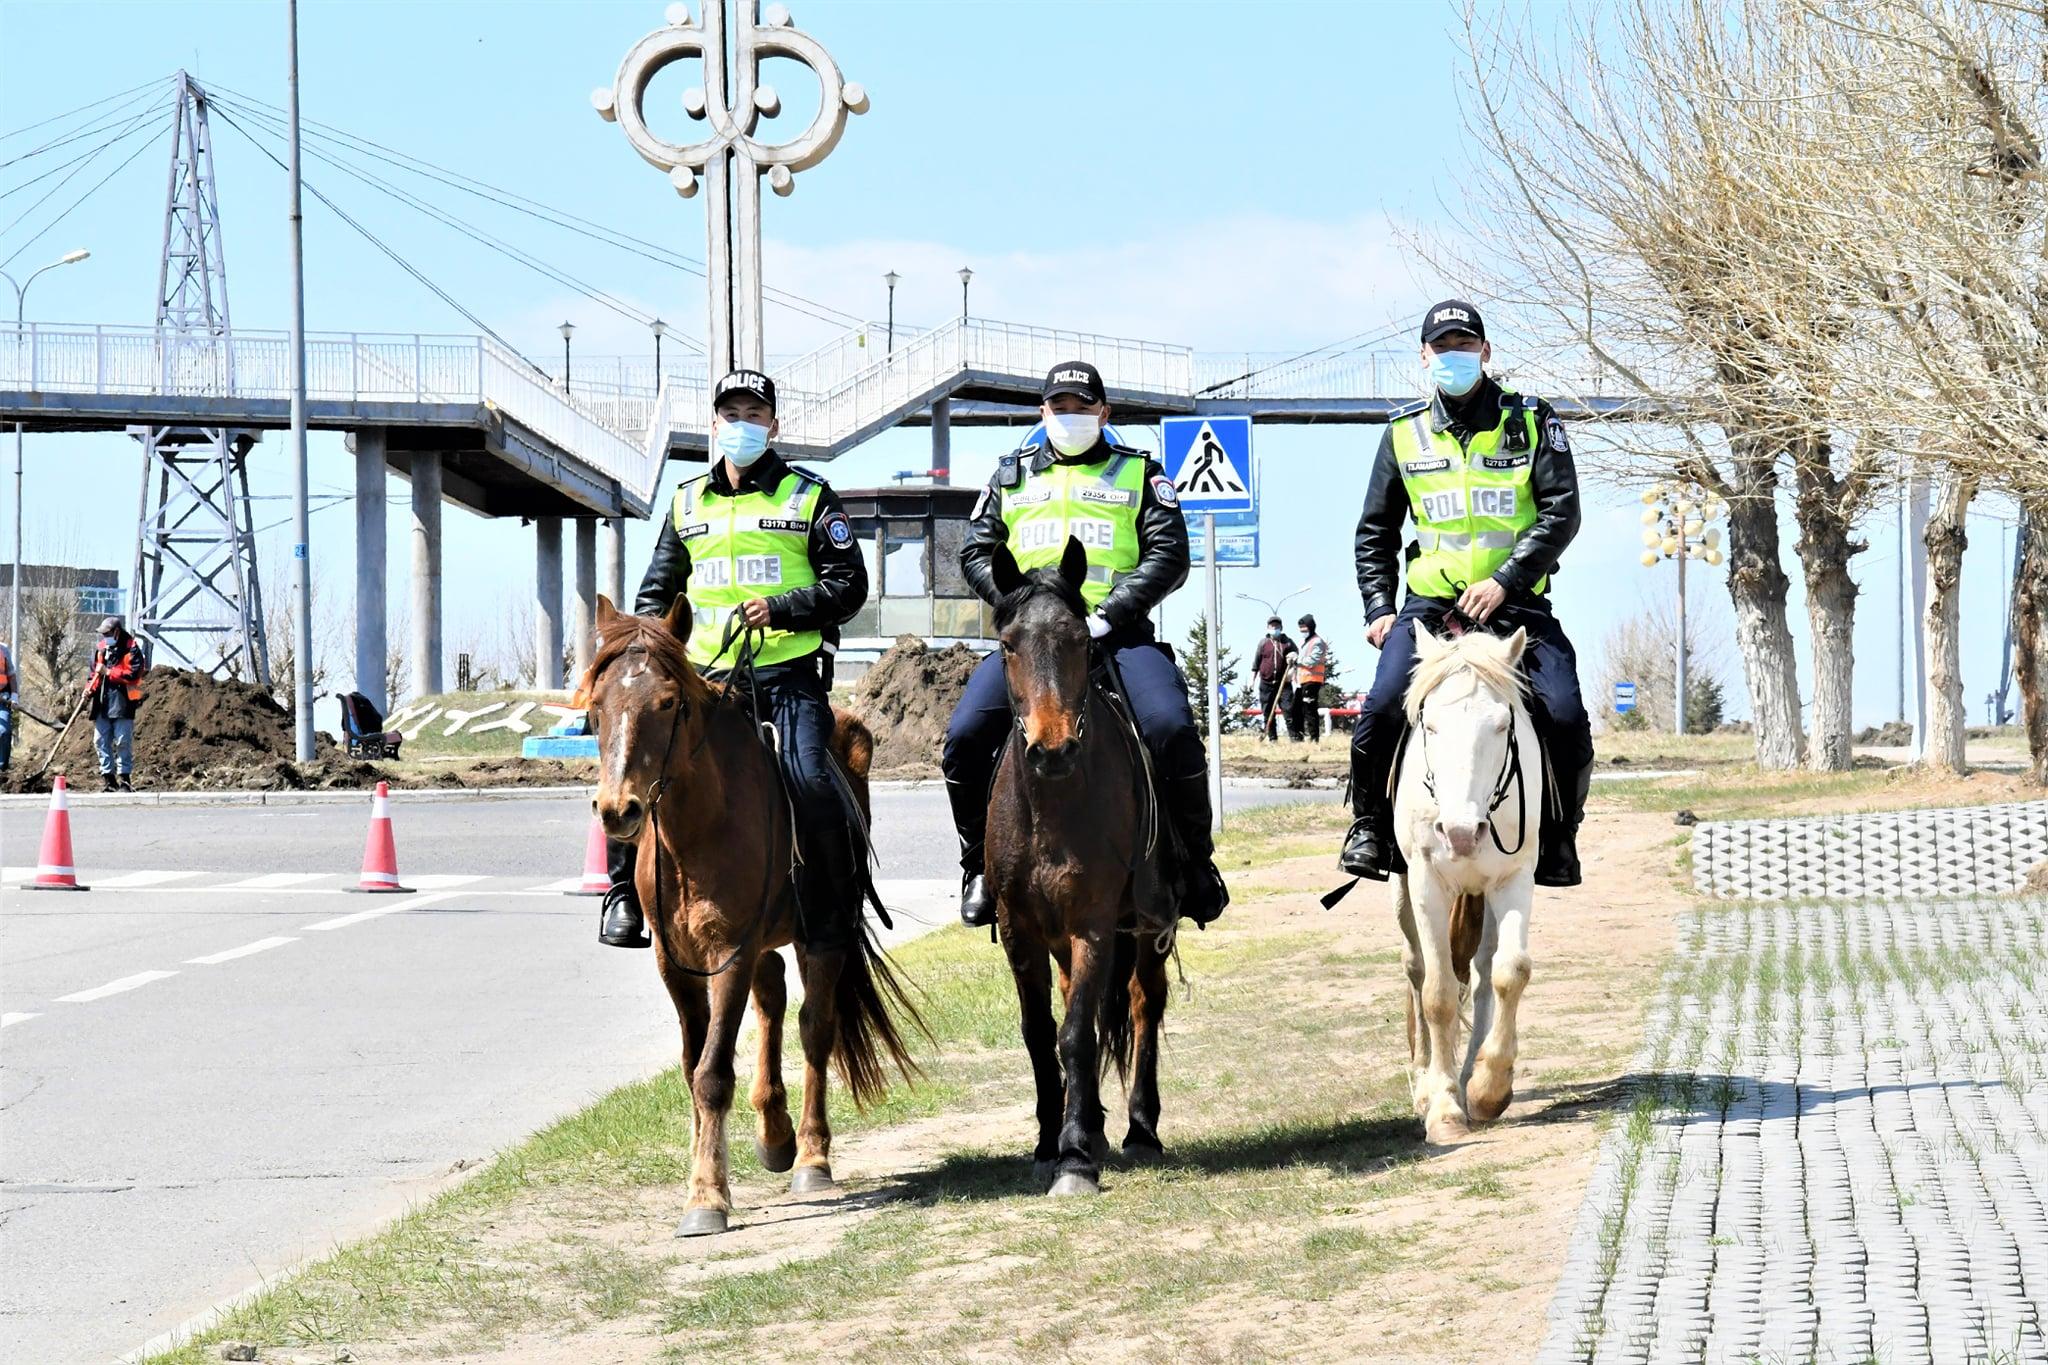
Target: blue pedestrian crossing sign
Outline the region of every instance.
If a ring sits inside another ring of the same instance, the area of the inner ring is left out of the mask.
[[[1627,713],[1633,711],[1636,705],[1636,684],[1632,681],[1617,681],[1614,685],[1614,706],[1617,713]]]
[[[1163,422],[1164,470],[1175,486],[1184,513],[1249,512],[1255,508],[1251,417],[1237,416],[1166,417]]]

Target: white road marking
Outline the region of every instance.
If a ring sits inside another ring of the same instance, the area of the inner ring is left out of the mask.
[[[59,1003],[89,1003],[157,981],[177,975],[176,971],[152,970],[134,974],[92,989],[78,992],[57,998]]]
[[[562,894],[577,890],[582,884],[582,877],[568,877],[533,887],[527,890],[512,894]]]
[[[31,1012],[11,1012],[0,1015],[0,1029],[19,1023],[27,1021],[40,1016],[40,1014]]]
[[[96,889],[127,889],[148,887],[208,875],[199,871],[135,871],[107,877],[96,878],[93,884]]]
[[[442,892],[418,897],[394,895],[385,903],[365,910],[303,926],[301,932],[324,932],[342,928],[391,914],[413,909],[453,897],[455,892]]]
[[[0,882],[15,882],[25,880],[34,876],[37,870],[35,866],[7,866],[0,868]]]
[[[266,890],[298,885],[317,880],[331,874],[296,872],[274,872],[244,879],[209,889],[228,890]]]
[[[185,960],[187,965],[214,965],[269,950],[298,940],[291,937],[268,937],[236,948],[213,954]]]
[[[442,890],[484,881],[487,874],[417,874],[409,876],[400,873],[400,881],[422,890]]]

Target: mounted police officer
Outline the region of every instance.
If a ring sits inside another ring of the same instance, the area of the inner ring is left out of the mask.
[[[828,639],[864,604],[869,589],[865,564],[840,500],[822,477],[784,462],[769,445],[779,431],[774,383],[763,373],[740,368],[720,379],[714,389],[713,467],[679,486],[634,606],[640,615],[662,615],[687,590],[696,620],[686,648],[695,668],[715,678],[732,667],[737,646],[725,648],[728,620],[736,609],[748,626],[766,630],[754,658],[753,683],[761,708],[777,729],[780,759],[794,804],[803,864],[797,882],[802,940],[811,947],[840,947],[851,938],[861,870],[829,754],[834,722],[827,692]],[[603,904],[600,941],[619,948],[649,946],[634,884],[635,844],[614,842],[608,847],[611,885]]]
[[[1355,563],[1369,642],[1382,651],[1374,681],[1354,730],[1351,767],[1354,822],[1339,861],[1352,874],[1384,880],[1397,857],[1386,785],[1405,721],[1401,705],[1416,656],[1414,629],[1442,630],[1451,611],[1497,632],[1527,629],[1526,669],[1532,698],[1532,720],[1543,742],[1563,810],[1548,806],[1534,880],[1544,886],[1572,886],[1581,880],[1574,838],[1583,814],[1593,756],[1589,719],[1580,694],[1574,649],[1552,613],[1545,590],[1581,520],[1577,481],[1566,432],[1547,401],[1510,391],[1483,373],[1492,353],[1478,309],[1461,300],[1446,300],[1425,314],[1419,339],[1435,395],[1392,416],[1379,447],[1355,538]],[[1403,556],[1403,522],[1413,516],[1417,539],[1406,547],[1406,598],[1396,613],[1395,592]]]
[[[1187,863],[1181,913],[1203,924],[1219,915],[1229,900],[1214,864],[1206,760],[1185,683],[1169,652],[1155,642],[1149,613],[1187,577],[1190,555],[1187,531],[1173,484],[1144,452],[1107,441],[1102,432],[1110,412],[1102,379],[1093,365],[1074,360],[1053,367],[1042,386],[1043,443],[1032,441],[1002,459],[975,509],[960,563],[968,583],[984,601],[997,602],[990,560],[997,545],[1008,544],[1020,568],[1028,571],[1058,564],[1070,537],[1080,540],[1089,565],[1083,592],[1090,634],[1114,660]],[[991,652],[974,671],[950,721],[941,759],[963,856],[962,921],[984,927],[995,920],[994,898],[984,884],[984,836],[989,795],[1012,720],[1002,657]]]

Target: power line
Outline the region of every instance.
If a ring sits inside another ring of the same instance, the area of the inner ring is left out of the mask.
[[[358,153],[545,222],[618,249],[702,277],[706,268],[704,263],[660,245],[438,165],[335,127],[304,119],[301,126],[317,130]],[[770,286],[763,287],[770,301],[818,320],[859,326],[867,320],[825,303]],[[215,86],[233,98],[245,115],[279,121],[282,116],[275,106],[227,87]]]
[[[133,151],[109,172],[34,234],[19,245],[6,257],[0,260],[0,268],[10,263],[88,200],[153,144],[148,139],[138,142]],[[24,217],[34,209],[34,205],[22,215]],[[52,194],[62,185],[61,181],[58,186],[52,188]],[[50,197],[46,193],[44,200]],[[22,221],[18,217],[15,222]]]
[[[8,198],[50,177],[97,156],[109,146],[136,131],[133,127],[67,161],[62,162],[12,187],[0,192],[0,201]],[[146,111],[142,117],[145,121],[143,127],[147,126],[146,120],[152,115],[160,115],[167,106],[159,106]]]
[[[404,271],[417,280],[484,334],[489,336],[509,353],[518,356],[544,377],[546,372],[529,360],[509,342],[342,209],[310,182],[301,178],[303,189],[311,194]],[[221,110],[222,119],[281,170],[287,170],[284,162],[259,142],[225,110]]]
[[[145,92],[104,119],[1,162],[0,169],[12,166],[105,131],[130,117],[130,110],[138,103],[150,100],[150,92]],[[159,95],[140,116],[146,119],[169,108],[169,102]]]
[[[67,174],[20,214],[0,229],[0,236],[4,236],[54,196],[92,161],[107,150],[145,126],[146,121],[154,111],[146,109],[131,120],[128,126],[102,143],[86,156],[78,160]]]
[[[49,116],[43,119],[0,134],[0,141],[4,141],[41,127],[66,120],[87,111],[145,90],[152,86],[167,82],[169,78],[161,76],[128,89],[99,99],[65,112]]]

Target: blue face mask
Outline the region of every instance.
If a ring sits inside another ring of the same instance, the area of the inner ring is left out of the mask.
[[[1450,397],[1462,397],[1473,389],[1481,378],[1481,358],[1477,352],[1450,351],[1435,353],[1431,358],[1428,369],[1430,380],[1439,391]]]
[[[717,454],[740,469],[747,469],[767,451],[769,438],[767,427],[747,422],[732,422],[720,417],[715,426],[714,445]]]

